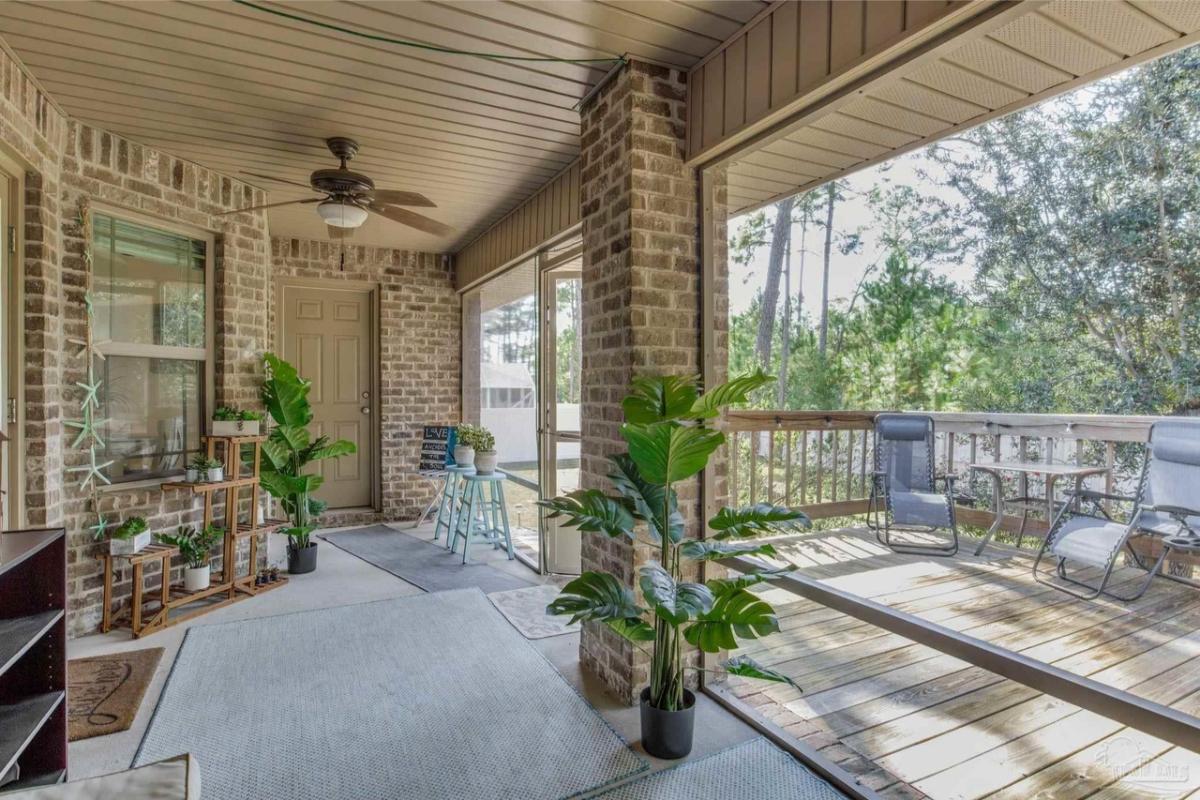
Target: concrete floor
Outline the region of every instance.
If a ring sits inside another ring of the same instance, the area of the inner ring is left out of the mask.
[[[68,643],[68,656],[74,658],[152,647],[165,647],[165,652],[132,726],[128,731],[71,743],[68,748],[71,779],[80,779],[128,768],[142,739],[188,627],[421,594],[422,590],[329,544],[322,543],[318,569],[312,574],[292,577],[288,585],[255,598],[248,599],[135,642],[124,630],[78,638]],[[578,660],[579,634],[569,634],[531,642],[625,739],[634,743],[640,738],[638,709],[625,707],[606,694],[597,680],[581,670]],[[701,758],[757,736],[753,730],[705,696],[698,697],[695,747],[689,759]],[[529,581],[548,582],[554,579],[537,575],[521,563],[504,559],[502,552],[477,549],[471,556]],[[425,539],[432,538],[432,525],[411,529],[405,523],[394,528]],[[650,761],[654,770],[680,763],[651,758],[636,744],[636,750]],[[523,686],[520,691],[529,692],[535,687]]]

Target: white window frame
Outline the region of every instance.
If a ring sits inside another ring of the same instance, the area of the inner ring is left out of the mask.
[[[121,207],[94,201],[91,205],[91,213],[105,216],[135,225],[205,242],[205,335],[203,348],[112,342],[98,342],[96,350],[103,355],[138,357],[186,361],[202,361],[204,365],[201,376],[204,386],[203,406],[201,410],[201,436],[207,435],[207,418],[215,408],[215,299],[214,270],[216,235],[210,231],[165,220]],[[164,476],[150,478],[114,482],[100,487],[102,491],[123,491],[160,485]],[[183,474],[182,468],[176,472]]]

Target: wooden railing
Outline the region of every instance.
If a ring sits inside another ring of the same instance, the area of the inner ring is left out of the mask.
[[[866,511],[873,460],[873,421],[877,411],[767,411],[727,411],[720,423],[727,436],[725,462],[728,476],[722,501],[740,504],[767,501],[802,507],[814,518],[860,514]],[[1155,416],[1017,414],[961,412],[926,412],[935,420],[937,471],[960,475],[960,520],[970,525],[990,525],[991,478],[968,470],[968,463],[1007,460],[1060,462],[1107,467],[1107,476],[1088,480],[1092,488],[1132,495],[1140,472],[1144,444]],[[1005,494],[1044,494],[1040,479],[1022,476],[1005,486]],[[1045,532],[1046,520],[1030,517],[1027,532]],[[1019,517],[1006,517],[1003,529],[1015,531],[1020,523]]]

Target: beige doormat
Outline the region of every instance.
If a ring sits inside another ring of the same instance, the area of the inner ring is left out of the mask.
[[[68,734],[69,742],[127,730],[131,725],[163,653],[163,648],[149,648],[101,656],[69,660],[68,665]]]

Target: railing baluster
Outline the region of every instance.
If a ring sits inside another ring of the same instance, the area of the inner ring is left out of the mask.
[[[832,451],[830,475],[830,480],[831,502],[837,502],[837,482],[838,472],[839,442],[840,438],[839,433],[836,429],[832,431]]]
[[[792,471],[793,453],[794,431],[788,430],[785,434],[785,469],[783,505],[788,506],[792,506]]]
[[[817,466],[816,503],[822,503],[824,471],[824,430],[817,430]]]
[[[750,439],[749,466],[750,471],[749,478],[749,504],[753,504],[757,502],[758,449],[761,443],[761,431],[751,431]]]
[[[809,431],[805,429],[801,431],[801,447],[800,451],[801,467],[800,482],[801,488],[799,501],[801,505],[807,504],[808,496],[808,437]]]
[[[869,493],[867,485],[868,457],[868,439],[872,438],[871,430],[864,430],[861,446],[860,481],[860,497],[867,497]]]
[[[848,500],[854,498],[853,481],[853,463],[855,433],[852,429],[847,431],[846,464],[845,498]]]
[[[730,483],[729,494],[734,506],[742,504],[741,495],[742,484],[738,470],[739,464],[739,431],[733,431],[730,440],[731,451],[730,458]]]
[[[775,482],[776,438],[776,432],[774,429],[769,432],[767,477],[766,498],[767,503],[773,503],[774,486]]]

